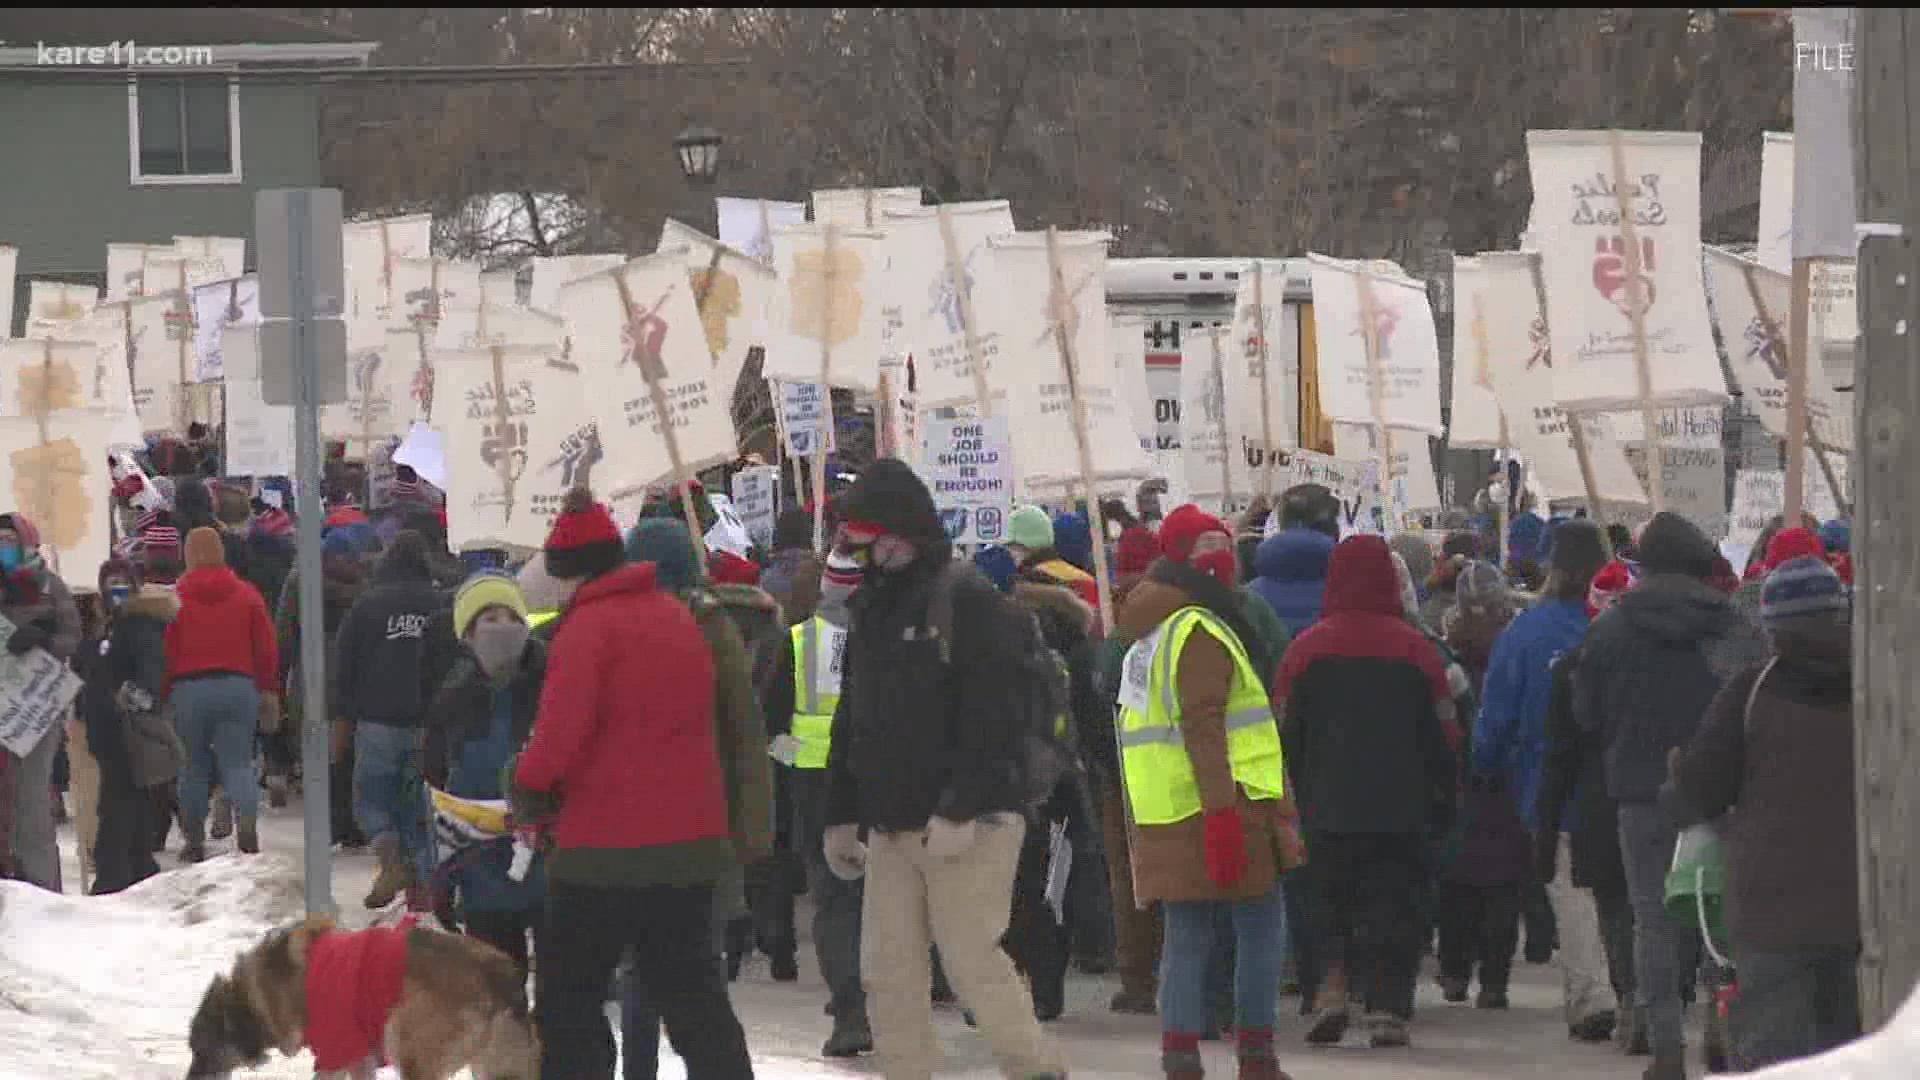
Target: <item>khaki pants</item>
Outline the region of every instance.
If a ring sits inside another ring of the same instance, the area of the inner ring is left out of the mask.
[[[870,835],[864,894],[861,970],[876,1050],[887,1080],[931,1080],[938,1064],[930,995],[929,944],[938,946],[944,969],[958,997],[973,1012],[1005,1076],[1022,1079],[1065,1072],[1035,1018],[1031,998],[1000,942],[1009,925],[1013,883],[1026,825],[1016,818],[981,823],[975,843],[959,857],[938,860],[926,854],[924,831]]]
[[[66,722],[69,769],[69,792],[80,857],[82,894],[90,889],[95,873],[93,853],[99,831],[99,799],[101,776],[98,764],[88,746],[85,726],[76,716],[70,715]]]
[[[1560,839],[1559,873],[1547,889],[1558,927],[1559,945],[1557,961],[1562,971],[1564,1019],[1570,1027],[1615,1007],[1597,909],[1590,891],[1572,885],[1570,840],[1563,834]]]

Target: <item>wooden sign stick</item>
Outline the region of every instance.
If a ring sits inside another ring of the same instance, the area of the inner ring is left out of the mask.
[[[644,362],[644,358],[636,355],[636,360],[646,383],[669,459],[670,467],[677,488],[697,565],[704,572],[707,554],[703,534],[693,502],[692,478],[686,468],[681,454],[665,389],[660,380],[660,372],[657,365]],[[616,286],[622,310],[623,324],[631,320],[635,309],[623,266],[609,271]],[[632,347],[638,350],[642,346],[637,334],[632,334]]]
[[[819,426],[814,434],[812,487],[814,506],[814,548],[817,554],[825,554],[824,519],[827,483],[826,468],[826,436],[832,429],[833,421],[830,382],[837,272],[836,264],[838,229],[832,225],[823,226],[823,272],[820,297],[821,309],[820,315],[821,347],[817,390],[820,400]],[[872,196],[870,190],[867,197],[867,211],[870,220],[872,211]]]
[[[955,291],[962,329],[963,343],[974,385],[979,419],[989,419],[992,413],[991,391],[977,335],[977,325],[971,298],[971,291],[963,256],[959,249],[950,207],[942,205],[937,210],[947,273]]]
[[[1378,309],[1370,277],[1364,269],[1351,270],[1358,294],[1372,415],[1374,420],[1379,473],[1380,501],[1383,525],[1394,522],[1392,470],[1393,454],[1392,432],[1386,421],[1385,400],[1385,373],[1381,368],[1377,327]]]
[[[1590,516],[1600,525],[1605,543],[1605,518],[1587,440],[1583,414],[1563,410],[1586,497]],[[1540,255],[1528,252],[1527,259],[1536,302],[1537,317],[1545,333],[1549,331],[1543,270]],[[1609,559],[1612,553],[1608,545]]]
[[[1262,491],[1270,503],[1274,495],[1274,438],[1270,408],[1270,374],[1267,311],[1264,299],[1264,263],[1256,259],[1253,268],[1255,300],[1254,306],[1255,330],[1260,366],[1260,380],[1259,387],[1262,445]]]
[[[1072,334],[1069,329],[1070,304],[1059,253],[1057,228],[1049,226],[1047,233],[1047,249],[1050,280],[1052,325],[1057,351],[1070,396],[1073,423],[1081,475],[1087,498],[1089,521],[1094,540],[1093,547],[1099,614],[1104,634],[1111,634],[1113,627],[1113,614],[1106,552],[1104,520],[1097,493],[1095,472],[1086,421],[1085,404],[1078,382],[1077,358]]]
[[[1218,437],[1221,449],[1221,480],[1223,512],[1227,511],[1233,500],[1233,490],[1231,480],[1231,455],[1233,451],[1227,420],[1224,385],[1224,364],[1220,340],[1221,328],[1217,326],[1207,328],[1211,352],[1210,395],[1220,404],[1217,420]]]
[[[1628,312],[1632,331],[1640,410],[1642,414],[1646,451],[1648,492],[1652,510],[1656,514],[1665,510],[1664,461],[1658,413],[1653,401],[1652,381],[1645,322],[1647,301],[1642,255],[1633,216],[1634,204],[1628,177],[1623,136],[1618,129],[1609,132],[1615,194],[1618,205],[1625,266]]]

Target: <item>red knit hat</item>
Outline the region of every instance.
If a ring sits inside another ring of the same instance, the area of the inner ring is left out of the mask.
[[[717,584],[725,584],[757,586],[761,576],[761,568],[750,560],[726,551],[715,551],[709,557],[707,570],[710,580]]]
[[[1784,529],[1772,537],[1765,552],[1764,568],[1768,573],[1780,565],[1796,558],[1810,556],[1826,561],[1828,556],[1824,545],[1816,533],[1806,528]]]
[[[1159,540],[1161,551],[1167,557],[1178,562],[1185,562],[1191,557],[1194,547],[1202,536],[1215,532],[1231,536],[1231,532],[1221,520],[1201,510],[1196,504],[1186,504],[1176,509],[1165,518],[1160,527]]]
[[[596,577],[617,567],[625,559],[621,534],[608,509],[594,500],[592,493],[584,488],[574,488],[565,496],[560,513],[556,516],[543,549],[548,574],[559,581]]]
[[[1143,526],[1133,526],[1123,531],[1116,544],[1116,574],[1123,576],[1133,576],[1146,573],[1151,564],[1159,555],[1159,542],[1150,530]]]

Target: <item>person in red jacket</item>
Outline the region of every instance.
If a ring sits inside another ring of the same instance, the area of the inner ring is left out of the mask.
[[[271,726],[277,714],[278,655],[274,630],[261,595],[225,564],[223,539],[214,528],[198,528],[188,534],[185,549],[187,571],[177,585],[182,608],[165,632],[166,692],[175,710],[176,728],[189,756],[180,784],[180,810],[185,841],[179,857],[188,864],[204,859],[210,784],[217,778],[232,801],[237,817],[237,846],[247,855],[259,852],[257,825],[259,785],[253,771],[253,744],[257,725]]]
[[[692,1080],[731,1080],[753,1075],[744,1033],[728,999],[724,972],[716,962],[712,920],[714,887],[736,857],[714,731],[715,661],[690,609],[657,585],[654,563],[625,564],[621,534],[607,510],[582,488],[566,496],[544,548],[545,568],[564,596],[533,733],[514,766],[510,798],[518,825],[550,819],[548,934],[536,964],[537,1016],[545,1077],[611,1076],[614,1050],[603,1006],[611,976],[625,951],[634,951],[633,974],[658,1012]]]

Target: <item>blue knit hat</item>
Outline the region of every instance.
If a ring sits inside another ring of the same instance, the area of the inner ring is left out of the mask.
[[[1087,572],[1091,572],[1093,568],[1093,536],[1090,522],[1086,516],[1077,512],[1057,514],[1052,521],[1054,549],[1061,559]]]
[[[1761,615],[1764,620],[1771,621],[1807,615],[1850,612],[1851,603],[1846,587],[1836,572],[1824,560],[1806,555],[1781,564],[1765,579],[1761,594]]]
[[[1850,551],[1850,523],[1844,519],[1833,519],[1821,526],[1818,534],[1821,541],[1830,553],[1844,553]]]
[[[1000,546],[989,546],[981,549],[974,556],[974,564],[1001,592],[1009,594],[1012,590],[1018,569],[1011,552]]]
[[[625,557],[630,562],[650,562],[655,564],[656,581],[663,590],[680,595],[702,583],[705,569],[695,558],[688,528],[682,521],[665,517],[641,518],[625,539]]]

